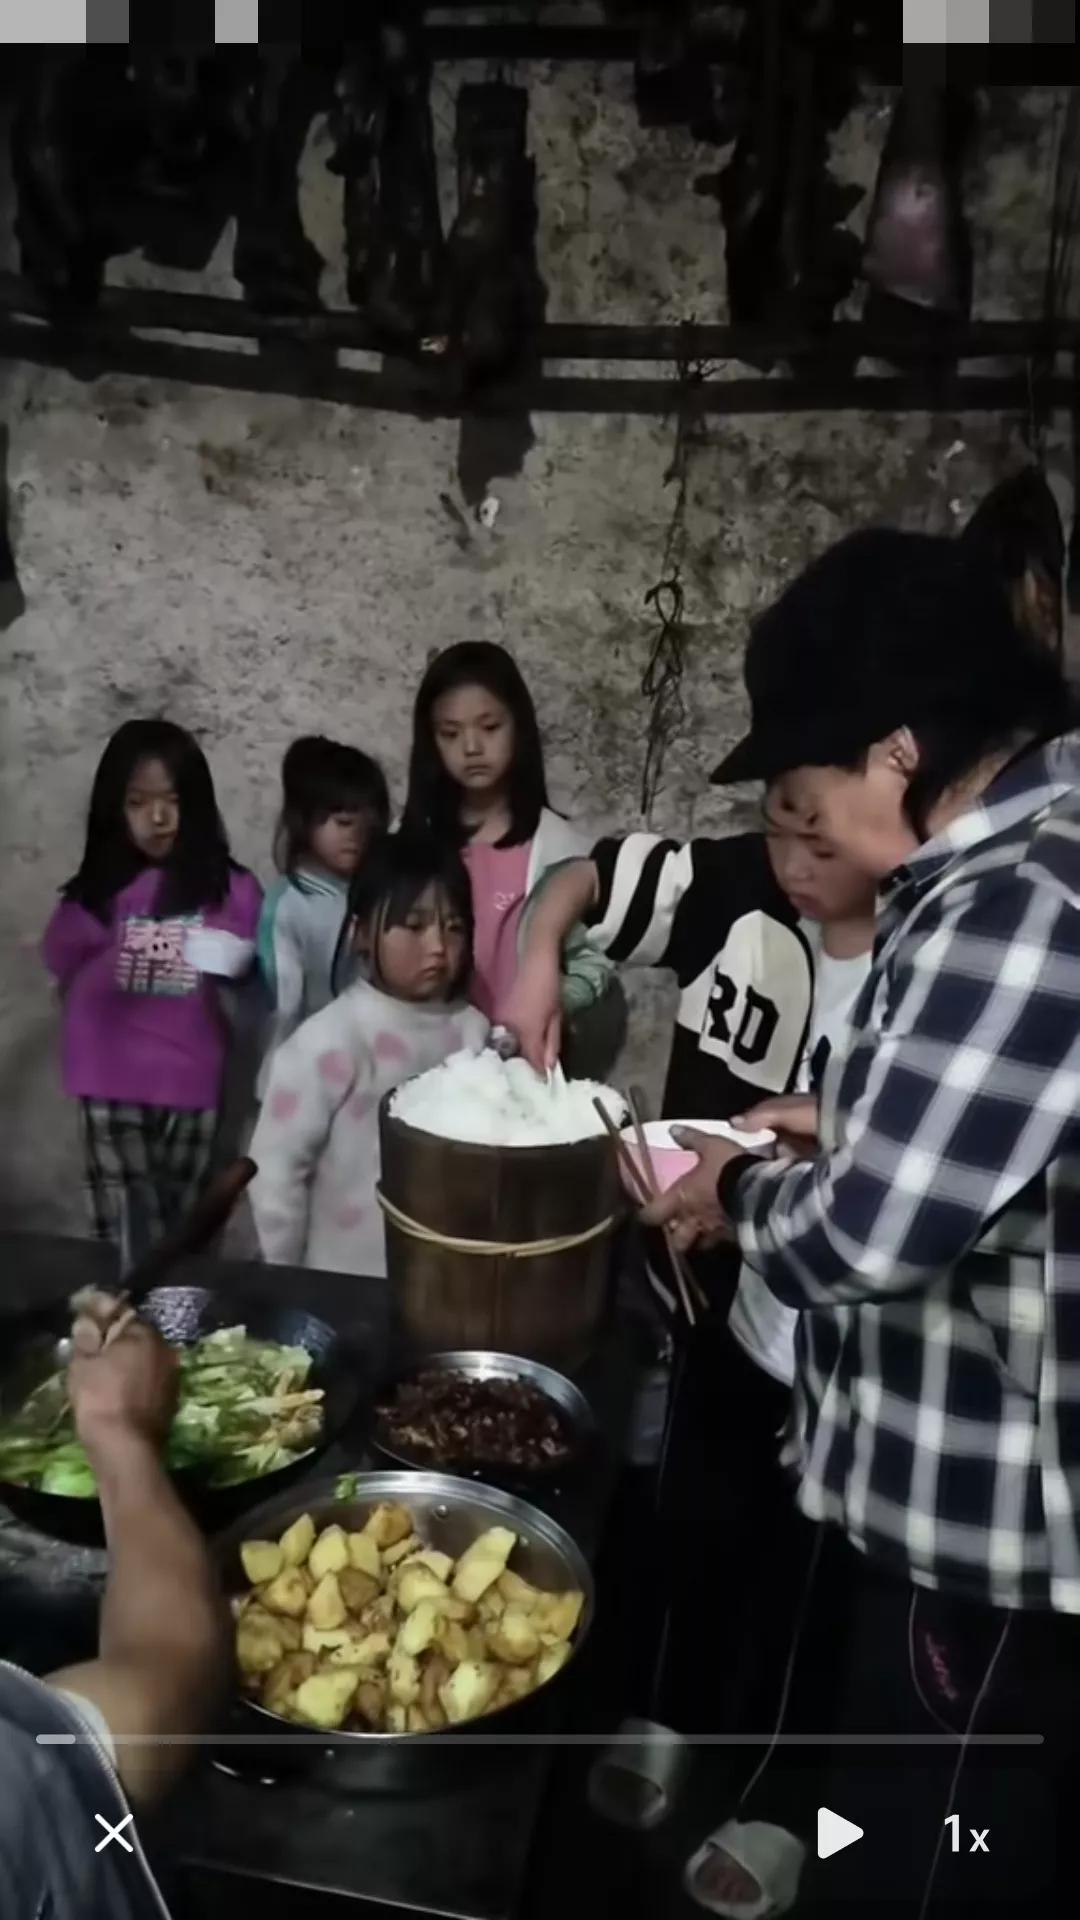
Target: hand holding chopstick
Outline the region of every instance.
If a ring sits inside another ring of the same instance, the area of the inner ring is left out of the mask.
[[[677,1247],[671,1234],[665,1231],[664,1238],[667,1253],[690,1324],[695,1325],[695,1318],[689,1301],[694,1298],[704,1310],[708,1310],[708,1300],[687,1262]],[[644,1124],[642,1095],[639,1088],[632,1086],[628,1092],[628,1103],[638,1148],[646,1174],[649,1195],[647,1205],[659,1199],[661,1191]]]
[[[635,1104],[628,1102],[634,1120],[642,1162],[640,1169],[622,1137],[620,1131],[601,1100],[596,1096],[594,1106],[615,1148],[617,1156],[631,1186],[645,1207],[658,1198],[654,1170]],[[676,1284],[676,1289],[688,1324],[694,1328],[696,1320],[692,1296],[696,1296],[702,1307],[707,1306],[707,1301],[696,1280],[665,1232],[664,1239]],[[653,1183],[651,1187],[645,1169],[652,1175]]]

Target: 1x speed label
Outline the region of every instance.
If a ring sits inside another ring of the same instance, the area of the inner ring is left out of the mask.
[[[988,1838],[989,1827],[981,1830],[970,1828],[971,1844],[966,1850],[971,1853],[989,1854]],[[955,1854],[965,1850],[961,1845],[959,1817],[954,1814],[946,1818],[944,1825],[951,1832],[951,1850]]]

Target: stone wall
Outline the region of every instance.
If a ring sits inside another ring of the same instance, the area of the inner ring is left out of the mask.
[[[327,406],[110,376],[86,386],[63,374],[10,365],[0,368],[0,417],[11,425],[9,473],[26,614],[0,638],[0,1077],[4,1095],[0,1222],[81,1231],[74,1120],[55,1088],[56,1011],[35,948],[57,888],[76,861],[89,782],[104,739],[123,718],[162,710],[199,733],[207,748],[237,855],[267,878],[279,760],[295,733],[326,729],[380,753],[400,796],[412,695],[430,650],[470,636],[504,641],[520,659],[539,705],[556,803],[594,829],[636,825],[647,713],[639,685],[653,630],[642,600],[659,569],[672,496],[664,487],[672,430],[660,420],[541,416],[523,474],[493,483],[501,508],[490,532],[455,510],[456,427]],[[748,615],[815,551],[856,524],[877,519],[940,530],[960,523],[985,489],[1023,455],[1016,419],[837,415],[711,420],[693,459],[688,503],[686,720],[668,755],[655,824],[682,833],[722,826],[733,803],[708,791],[707,770],[743,721],[739,666]],[[717,156],[676,133],[640,133],[626,69],[528,70],[541,199],[541,258],[552,320],[724,318],[723,245],[715,202],[692,194],[693,175],[717,168]],[[978,244],[977,311],[1000,318],[1039,311],[1058,93],[991,97],[970,199]],[[313,126],[303,171],[304,222],[327,259],[324,298],[341,301],[340,186],[324,169],[325,130]],[[845,177],[872,188],[889,100],[867,97],[836,138],[836,165]],[[667,990],[646,980],[637,994],[630,1068],[654,1082],[666,1051]],[[234,292],[227,234],[206,275],[163,274],[132,258],[112,263],[113,280]],[[446,154],[459,72],[439,75],[435,109]],[[1069,472],[1062,446],[1052,436],[1048,458]]]

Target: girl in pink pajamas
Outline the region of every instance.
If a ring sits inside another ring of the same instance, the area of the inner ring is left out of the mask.
[[[262,1253],[267,1261],[358,1274],[386,1273],[384,1228],[375,1195],[380,1170],[379,1105],[384,1093],[465,1048],[480,1048],[487,1036],[488,1022],[464,997],[472,966],[472,905],[468,877],[455,850],[400,832],[374,844],[352,883],[344,938],[361,961],[363,975],[293,1033],[274,1054],[261,1112],[250,1150],[259,1170],[249,1192]]]

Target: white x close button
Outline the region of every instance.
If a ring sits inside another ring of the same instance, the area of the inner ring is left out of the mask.
[[[134,1848],[124,1836],[122,1831],[133,1819],[133,1814],[129,1811],[124,1818],[114,1827],[100,1814],[95,1814],[95,1819],[105,1830],[105,1837],[94,1849],[95,1853],[100,1853],[111,1841],[115,1840],[129,1853],[134,1853]]]

